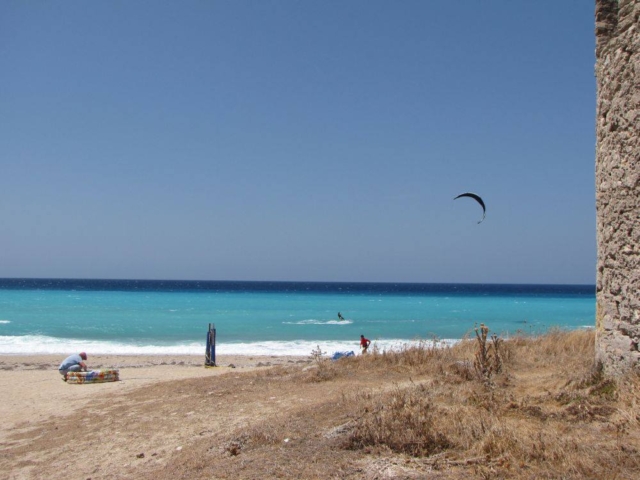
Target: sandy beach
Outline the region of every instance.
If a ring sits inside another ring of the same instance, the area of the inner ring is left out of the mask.
[[[187,356],[183,355],[155,356],[90,355],[87,362],[89,369],[118,368],[120,373],[120,381],[100,384],[74,385],[64,382],[57,370],[64,355],[0,355],[0,415],[3,420],[0,432],[0,472],[0,478],[89,478],[69,476],[53,467],[45,474],[40,470],[32,471],[32,467],[6,451],[8,447],[14,447],[24,440],[29,441],[33,432],[37,432],[44,425],[51,425],[85,412],[89,415],[104,411],[105,405],[118,405],[126,395],[145,386],[155,385],[159,387],[187,379],[208,378],[240,372],[245,372],[277,365],[287,365],[310,362],[308,358],[299,357],[227,356],[218,357],[216,368],[204,368],[204,356]],[[100,449],[113,449],[115,443],[133,448],[138,442],[127,443],[126,438],[117,437],[117,432],[106,432],[100,440]],[[52,446],[52,451],[41,451],[42,459],[61,453],[75,445],[62,443]],[[27,456],[37,465],[39,453],[35,450]]]
[[[103,355],[91,356],[87,362],[89,369],[116,368],[120,371],[120,381],[108,383],[88,385],[69,385],[62,381],[57,369],[63,357],[50,355],[16,356],[0,356],[0,417],[4,419],[0,433],[0,442],[16,425],[22,425],[56,416],[65,416],[81,408],[97,398],[121,394],[149,384],[201,377],[209,377],[236,371],[247,371],[258,368],[296,363],[308,363],[308,358],[301,357],[231,356],[217,357],[217,368],[204,368],[204,356],[175,355],[169,356],[135,356]]]

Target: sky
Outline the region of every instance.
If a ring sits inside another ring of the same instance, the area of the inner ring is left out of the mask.
[[[47,2],[0,1],[0,278],[78,278],[475,283],[596,283],[594,5],[593,0],[479,1],[294,0]],[[454,197],[463,192],[477,192],[487,204],[486,220],[474,199]]]

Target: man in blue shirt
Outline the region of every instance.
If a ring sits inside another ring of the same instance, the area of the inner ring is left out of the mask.
[[[87,360],[87,356],[85,352],[80,353],[71,355],[62,362],[59,367],[59,371],[65,379],[68,372],[74,372],[87,371],[87,365],[83,362]]]

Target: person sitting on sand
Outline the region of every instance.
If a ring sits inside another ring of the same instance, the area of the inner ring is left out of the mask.
[[[363,354],[366,353],[369,346],[371,342],[362,335],[361,336],[360,341],[360,345]]]
[[[65,379],[68,372],[74,372],[87,371],[87,365],[83,362],[87,360],[87,355],[84,351],[80,353],[71,355],[68,357],[60,364],[59,369],[60,373]]]

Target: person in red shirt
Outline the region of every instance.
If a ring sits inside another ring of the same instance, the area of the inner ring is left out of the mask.
[[[360,345],[363,354],[366,353],[369,346],[371,342],[362,335],[361,336],[360,341]]]

